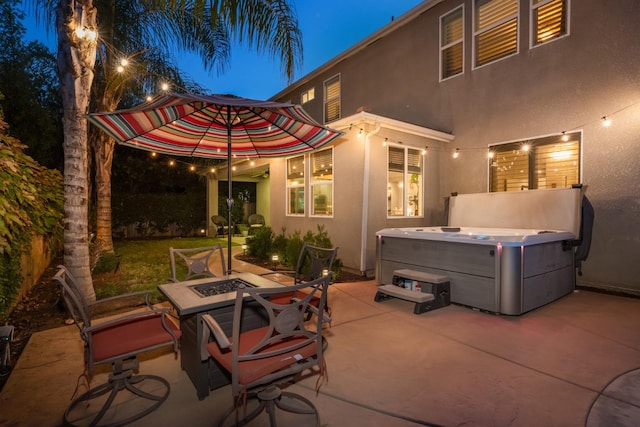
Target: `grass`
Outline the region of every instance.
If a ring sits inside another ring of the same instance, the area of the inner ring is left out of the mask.
[[[209,246],[221,243],[226,247],[227,239],[195,237],[191,238],[154,239],[142,240],[126,240],[114,242],[115,254],[103,254],[93,272],[94,286],[98,299],[135,291],[148,290],[153,291],[153,297],[155,301],[163,299],[157,288],[158,285],[168,282],[171,275],[169,248],[191,248]]]

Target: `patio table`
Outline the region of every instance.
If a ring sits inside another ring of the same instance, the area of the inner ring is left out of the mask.
[[[242,283],[248,286],[272,288],[287,286],[282,284],[251,273],[238,273],[212,278],[208,278],[158,285],[160,292],[166,296],[178,313],[182,335],[180,349],[181,367],[187,374],[196,389],[197,396],[200,401],[208,396],[210,391],[230,383],[230,377],[227,371],[218,365],[216,361],[212,359],[201,361],[201,339],[203,328],[201,318],[205,313],[213,316],[227,335],[231,336],[233,320],[233,313],[236,293],[235,289],[238,284]],[[268,317],[259,304],[247,303],[243,309],[242,331],[259,328],[268,324]]]

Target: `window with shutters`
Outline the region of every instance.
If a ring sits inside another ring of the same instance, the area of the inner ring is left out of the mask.
[[[462,73],[464,63],[463,59],[464,55],[464,5],[461,6],[440,18],[440,79],[443,80]]]
[[[489,171],[489,191],[493,192],[502,191],[520,191],[530,189],[566,188],[580,183],[581,132],[574,132],[517,142],[495,145],[490,148]]]
[[[333,216],[333,148],[320,151],[312,153],[310,157],[311,176],[310,177],[310,189],[312,201],[312,216]]]
[[[337,75],[324,82],[324,122],[327,123],[339,119],[341,112],[341,106],[340,97],[341,93],[340,82],[340,75]]]
[[[287,159],[286,164],[286,172],[287,176],[286,180],[287,194],[287,215],[305,215],[305,166],[304,155],[299,156]]]
[[[474,66],[478,67],[516,53],[518,49],[518,0],[474,0]]]
[[[569,0],[531,0],[531,28],[532,32],[531,39],[531,45],[536,46],[551,41],[568,34],[568,4]]]
[[[417,149],[398,146],[388,146],[387,205],[387,213],[388,217],[396,217],[419,216],[423,216],[423,158],[422,151]]]

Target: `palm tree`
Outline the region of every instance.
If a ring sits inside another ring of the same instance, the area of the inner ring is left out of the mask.
[[[97,55],[99,50],[102,66],[108,66],[114,58],[103,55],[114,49],[117,25],[113,25],[128,1],[72,0],[28,0],[38,19],[56,17],[55,23],[58,39],[58,64],[63,104],[65,220],[64,245],[64,262],[75,277],[85,296],[90,301],[95,300],[90,267],[88,222],[89,186],[87,114],[89,109]],[[222,66],[229,53],[210,36],[223,34],[245,43],[259,51],[265,51],[281,62],[284,75],[291,79],[302,58],[301,39],[294,10],[289,0],[232,0],[220,1],[194,0],[183,2],[152,0],[138,0],[135,4],[165,24],[157,27],[152,40],[159,47],[176,46],[183,50],[195,52],[203,57],[205,66],[210,69],[215,65]],[[97,191],[106,195],[106,179],[110,184],[110,164],[114,144],[106,144],[100,155],[102,181]],[[111,92],[103,91],[103,98],[96,103],[100,109],[115,109],[122,96],[122,86],[114,85]],[[146,15],[132,15],[138,25],[133,25],[131,40],[142,39]],[[105,88],[110,88],[110,78],[105,74]],[[200,31],[204,26],[210,30],[204,33]],[[106,29],[102,29],[103,15]],[[109,15],[114,21],[109,26]]]

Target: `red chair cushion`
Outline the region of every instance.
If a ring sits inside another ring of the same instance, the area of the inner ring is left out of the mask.
[[[160,313],[153,313],[148,316],[131,319],[126,319],[103,328],[98,325],[96,330],[92,332],[93,348],[93,357],[94,363],[109,359],[114,358],[120,355],[142,351],[149,347],[153,347],[165,343],[167,344],[172,343],[172,336],[163,326]],[[169,319],[165,319],[165,323],[168,328],[172,330],[176,337],[181,337],[181,330]]]
[[[316,354],[316,341],[314,341],[298,349],[274,356],[255,360],[239,362],[238,381],[241,384],[248,384],[264,376],[284,368],[300,360],[308,358]],[[245,332],[240,335],[239,355],[243,355],[262,339],[268,331],[268,327],[264,327]],[[219,362],[228,372],[232,372],[232,353],[230,349],[222,351],[215,340],[207,345],[207,349],[211,356]],[[282,340],[256,353],[258,354],[286,347],[302,342],[308,338],[300,336]]]

